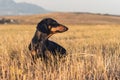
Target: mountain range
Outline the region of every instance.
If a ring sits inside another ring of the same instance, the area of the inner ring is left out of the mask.
[[[11,0],[0,0],[0,15],[23,15],[34,14],[47,13],[50,11],[46,10],[43,8],[39,6],[33,4],[25,3],[16,3],[15,1]]]

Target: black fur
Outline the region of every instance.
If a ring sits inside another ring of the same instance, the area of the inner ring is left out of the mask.
[[[62,56],[66,55],[66,51],[65,48],[64,48],[58,44],[52,41],[48,40],[49,36],[49,35],[53,35],[53,33],[51,30],[52,28],[56,28],[60,26],[64,27],[63,28],[62,32],[61,30],[56,30],[54,33],[58,33],[67,31],[68,29],[68,28],[61,24],[60,24],[56,21],[51,18],[47,18],[43,19],[39,24],[38,22],[37,29],[33,38],[29,46],[29,50],[32,52],[33,51],[35,51],[36,54],[34,56],[32,53],[33,60],[35,60],[37,58],[42,57],[44,60],[48,58],[48,56],[46,56],[47,52],[49,52],[54,56],[58,54],[62,55]]]

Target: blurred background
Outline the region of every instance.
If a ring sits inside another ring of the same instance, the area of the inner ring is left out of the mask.
[[[120,22],[120,16],[119,18],[120,12],[119,8],[120,6],[120,1],[118,0],[91,0],[93,1],[89,0],[25,0],[0,0],[0,23],[4,24],[8,23],[21,24],[35,24],[37,23],[43,18],[49,17],[57,19],[59,21],[60,21],[65,24],[119,24]],[[23,17],[27,17],[25,18],[23,20]]]

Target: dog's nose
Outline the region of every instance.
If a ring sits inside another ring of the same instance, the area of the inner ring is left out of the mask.
[[[67,31],[68,29],[69,28],[65,27],[64,30]]]

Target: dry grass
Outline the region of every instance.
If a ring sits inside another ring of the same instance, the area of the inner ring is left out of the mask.
[[[65,59],[60,60],[56,65],[45,67],[45,64],[40,60],[39,59],[36,65],[32,65],[31,62],[32,62],[29,50],[28,49],[28,45],[35,31],[35,25],[0,25],[0,80],[119,80],[120,78],[120,25],[77,25],[71,26],[69,24],[69,31],[62,34],[56,34],[50,38],[52,40],[59,43],[60,44],[66,48],[68,52],[68,54]]]

